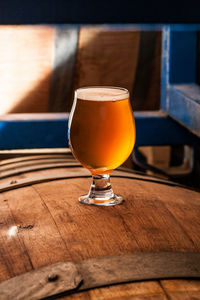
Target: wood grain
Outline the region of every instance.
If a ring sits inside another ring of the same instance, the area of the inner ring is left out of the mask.
[[[13,298],[17,300],[23,300],[27,298],[30,300],[36,300],[61,293],[76,292],[83,291],[97,287],[101,287],[130,282],[134,281],[149,280],[163,278],[184,278],[191,277],[200,279],[200,253],[183,253],[161,252],[157,253],[139,253],[126,255],[110,256],[80,261],[76,263],[70,262],[62,262],[55,264],[17,276],[1,283],[0,284],[1,295],[2,299],[12,300]],[[15,286],[14,290],[11,288]]]
[[[168,296],[170,300],[182,300],[199,299],[200,297],[200,281],[198,280],[162,280],[161,283],[162,286]]]
[[[49,185],[45,187],[42,185],[35,185],[36,189],[47,204],[48,207],[54,217],[56,222],[65,241],[70,247],[69,252],[75,261],[93,257],[105,256],[109,253],[113,255],[126,253],[126,249],[130,251],[139,250],[137,243],[133,240],[128,231],[124,227],[123,220],[120,219],[116,213],[114,208],[105,211],[101,209],[94,209],[91,207],[85,207],[77,202],[78,196],[80,192],[79,189],[82,187],[83,194],[88,191],[91,179],[89,178],[70,181],[67,185],[70,185],[70,191],[66,189],[66,183],[65,181],[59,182],[60,183],[57,187],[60,191],[62,196],[58,198],[55,192],[55,186],[53,182]]]
[[[50,91],[49,104],[49,111],[58,112],[65,111],[69,111],[72,103],[73,97],[73,87],[75,68],[77,52],[78,36],[79,26],[71,28],[67,25],[61,26],[55,26],[54,52],[53,65],[52,71]]]
[[[11,193],[7,191],[4,195],[9,203],[9,207],[15,221],[15,226],[17,226],[17,230],[14,235],[18,236],[23,243],[23,246],[26,250],[28,254],[34,269],[48,265],[50,262],[53,263],[60,262],[58,261],[63,260],[67,261],[72,259],[71,258],[61,237],[58,229],[46,205],[32,186],[28,188],[22,189],[21,188],[20,193],[16,190]],[[18,270],[21,274],[24,271],[20,269]],[[12,238],[10,242],[12,243]]]
[[[131,91],[131,99],[134,99],[134,109],[155,109],[159,108],[160,87],[161,32],[142,32],[138,30],[122,28],[118,30],[108,26],[81,26],[79,35],[79,27],[39,25],[34,26],[26,25],[17,26],[0,26],[0,71],[2,75],[0,79],[0,95],[3,100],[0,105],[0,113],[49,112],[70,111],[73,99],[73,93],[76,88],[88,85],[102,85],[123,86]]]
[[[160,193],[158,196],[159,200],[162,201],[165,206],[170,214],[172,219],[177,223],[179,227],[185,234],[189,238],[193,248],[199,251],[200,243],[200,234],[196,228],[200,229],[200,213],[199,209],[200,197],[199,193],[195,192],[194,193],[187,189],[176,188],[174,189],[167,189],[167,193],[165,189],[162,184],[159,189]],[[148,190],[152,195],[155,191],[152,185],[148,185]],[[192,207],[190,206],[192,201]],[[192,214],[190,213],[192,209]]]
[[[49,205],[53,215],[56,203],[66,211],[66,218],[71,219],[72,226],[65,223],[63,227],[59,221],[59,226],[62,226],[62,230],[64,238],[74,243],[72,251],[72,255],[75,260],[105,255],[107,250],[112,256],[117,253],[122,254],[126,252],[137,251],[139,247],[141,251],[157,251],[161,250],[170,251],[199,251],[200,244],[195,246],[180,225],[169,212],[158,197],[160,194],[160,185],[153,184],[154,191],[149,195],[148,191],[152,183],[141,183],[136,180],[113,178],[112,182],[115,191],[124,195],[126,200],[124,205],[103,210],[100,208],[84,207],[76,203],[79,194],[89,191],[90,179],[83,179],[71,180],[71,182],[62,181],[42,184],[34,186]],[[185,218],[184,223],[188,225],[188,230],[192,229],[191,220],[191,214]],[[56,187],[61,191],[63,201],[57,199],[57,194]],[[167,193],[172,188],[166,187],[161,188]],[[192,215],[200,213],[199,206]],[[196,227],[196,232],[199,232],[200,227],[197,222]],[[173,201],[177,204],[177,194]],[[74,238],[74,232],[77,232],[77,238]],[[199,198],[199,193],[194,193],[197,198]],[[96,228],[101,229],[95,233]],[[70,191],[66,188],[70,185]],[[127,192],[127,186],[129,186],[129,192]],[[109,222],[105,221],[109,218]],[[80,233],[77,229],[80,228]]]
[[[200,194],[194,191],[185,188],[147,181],[143,181],[138,178],[124,178],[110,177],[115,192],[123,195],[125,202],[121,205],[113,207],[96,207],[85,206],[77,202],[78,196],[88,192],[91,181],[91,178],[78,178],[60,180],[37,184],[19,189],[1,193],[0,198],[0,280],[2,281],[27,271],[61,261],[74,261],[111,255],[127,254],[136,252],[161,251],[200,252],[199,238],[200,234]],[[115,286],[104,289],[89,291],[65,298],[67,299],[103,299],[104,292],[108,299],[130,299],[135,296],[135,299],[170,299],[180,299],[184,292],[181,288],[185,281],[178,281],[176,290],[176,282],[167,284],[172,281],[132,283],[128,286]],[[18,178],[35,176],[40,173],[50,175],[56,172],[64,173],[68,171],[65,167],[60,169],[44,170],[22,174]],[[190,281],[187,287],[188,298],[184,295],[185,299],[192,297],[198,297],[200,289],[196,281]]]
[[[75,289],[78,287],[82,280],[81,276],[78,272],[76,267],[73,263],[69,262],[62,262],[45,267],[15,277],[1,283],[0,286],[1,293],[0,295],[0,299],[13,300],[25,300],[23,299],[35,300],[42,299],[59,294],[66,291],[70,291]]]
[[[54,31],[54,27],[50,26],[0,26],[0,71],[1,75],[0,80],[0,95],[2,100],[0,104],[0,113],[2,114],[6,113],[47,112],[49,92],[50,82],[50,75],[52,68],[52,52]]]
[[[148,282],[144,282],[130,283],[121,285],[117,285],[103,288],[95,289],[88,291],[71,295],[62,299],[81,300],[85,299],[92,300],[102,300],[106,299],[119,300],[130,300],[134,299],[139,300],[143,299],[158,300],[166,300],[167,298],[162,288],[157,282],[150,281]]]
[[[79,35],[79,39],[77,59],[75,83],[75,88],[82,87],[82,86],[101,85],[121,86],[126,88],[131,91],[132,91],[136,68],[139,47],[140,31],[123,31],[111,30],[106,27],[96,26],[98,27],[81,27]]]
[[[19,235],[17,234],[18,230],[15,220],[10,210],[8,200],[4,195],[0,195],[0,270],[1,268],[0,275],[0,281],[3,281],[12,277],[32,270],[32,264],[28,253]]]
[[[133,104],[134,110],[158,110],[160,106],[160,98],[161,58],[161,51],[162,35],[161,31],[141,31],[140,35],[139,52],[138,57],[137,66],[133,88],[134,101]]]

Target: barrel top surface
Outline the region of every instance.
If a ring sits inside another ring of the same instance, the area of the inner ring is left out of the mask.
[[[86,259],[140,252],[158,252],[162,251],[179,252],[200,252],[200,196],[198,192],[181,187],[132,178],[127,173],[127,177],[110,176],[114,192],[122,195],[125,200],[122,205],[111,207],[99,207],[83,205],[78,202],[78,196],[88,192],[91,182],[91,177],[78,176],[80,168],[63,168],[57,169],[43,170],[32,173],[17,175],[20,180],[38,174],[62,174],[72,171],[77,177],[39,183],[0,193],[0,282],[28,271],[62,261],[81,261]]]

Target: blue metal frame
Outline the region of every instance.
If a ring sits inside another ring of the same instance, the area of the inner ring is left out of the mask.
[[[161,95],[161,109],[181,124],[187,128],[193,133],[200,137],[200,90],[197,84],[197,31],[200,30],[200,25],[189,26],[183,24],[181,28],[177,28],[169,25],[163,28],[162,60]]]
[[[68,114],[58,114],[56,112],[52,118],[52,114],[41,114],[39,119],[35,118],[35,114],[27,114],[25,119],[23,116],[15,118],[15,116],[5,119],[1,118],[0,123],[0,149],[3,150],[9,149],[38,148],[63,148],[68,146]],[[186,145],[190,145],[194,146],[200,144],[200,139],[198,138],[176,122],[160,111],[156,112],[135,112],[136,132],[136,147],[152,145],[175,145],[179,144]]]
[[[132,28],[136,30],[162,30],[163,34],[162,49],[161,93],[161,111],[155,112],[145,112],[135,113],[136,127],[137,134],[136,141],[136,147],[148,145],[167,145],[184,144],[195,146],[200,144],[200,89],[196,82],[197,38],[196,31],[200,29],[200,25],[169,25],[165,26],[161,25],[133,25],[129,24],[125,25],[115,24],[109,27],[116,29],[125,29]],[[38,118],[38,114],[30,114],[30,115],[13,116],[0,118],[0,149],[49,148],[64,147],[68,147],[67,135],[68,115],[64,114],[42,115]]]

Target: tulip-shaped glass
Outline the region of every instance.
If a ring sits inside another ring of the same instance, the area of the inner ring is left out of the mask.
[[[110,182],[110,175],[112,171],[123,163],[129,156],[133,149],[135,141],[135,123],[129,99],[129,93],[127,89],[116,87],[84,87],[76,90],[72,109],[69,120],[69,143],[73,154],[80,163],[92,173],[92,182],[90,190],[88,194],[79,197],[79,201],[82,203],[105,206],[120,204],[123,200],[122,196],[114,194]]]

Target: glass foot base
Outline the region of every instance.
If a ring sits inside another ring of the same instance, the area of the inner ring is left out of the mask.
[[[86,195],[80,196],[78,200],[79,200],[80,203],[91,205],[100,206],[113,206],[119,204],[123,202],[123,198],[119,195],[115,195],[110,199],[106,200],[108,199],[101,200],[103,199],[96,199],[90,198],[88,194]]]

